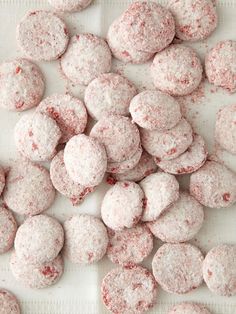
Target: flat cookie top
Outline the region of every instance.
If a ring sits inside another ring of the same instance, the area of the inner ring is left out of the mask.
[[[211,314],[205,306],[200,304],[192,303],[181,303],[176,305],[167,313],[170,314]]]

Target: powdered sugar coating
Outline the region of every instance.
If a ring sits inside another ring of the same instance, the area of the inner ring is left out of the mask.
[[[178,122],[180,122],[182,115],[181,116],[180,106],[174,98],[167,94],[157,91],[143,91],[137,95],[133,98],[130,104],[130,111],[133,121],[143,128],[151,130],[155,130],[164,131],[172,128],[177,125]]]
[[[196,200],[186,192],[181,192],[178,200],[163,213],[159,216],[157,220],[148,224],[151,231],[155,236],[165,242],[173,243],[184,242],[191,240],[199,231],[202,226],[204,219],[204,213],[202,205]]]
[[[191,125],[183,117],[180,122],[173,128],[169,130],[161,132],[157,130],[152,130],[140,129],[141,142],[145,150],[150,154],[156,157],[159,161],[165,160],[169,160],[174,159],[178,157],[187,150],[192,143],[193,139],[193,133]]]
[[[5,172],[2,166],[0,164],[0,195],[1,195],[4,189],[5,185],[5,180],[6,182],[5,177]]]
[[[139,183],[145,195],[145,205],[142,218],[142,221],[153,221],[157,219],[167,208],[169,206],[179,198],[179,184],[175,177],[169,174],[161,173],[155,173],[148,176]]]
[[[144,194],[142,190],[139,185],[133,182],[129,181],[125,181],[123,182],[118,182],[112,187],[106,193],[102,202],[101,211],[102,218],[105,224],[110,228],[114,230],[121,230],[125,228],[130,228],[136,225],[139,221],[141,217],[143,209],[143,202]]]
[[[85,91],[85,104],[88,111],[90,115],[93,119],[98,120],[104,115],[112,114],[123,115],[127,116],[129,113],[129,105],[132,98],[136,95],[137,91],[135,86],[125,77],[118,74],[112,73],[105,74],[101,74],[89,84]]]
[[[63,273],[64,269],[64,265],[62,257],[59,255],[54,259],[52,261],[37,265],[33,264],[26,263],[23,259],[18,258],[18,257],[14,251],[11,256],[10,263],[10,268],[13,275],[16,280],[24,286],[33,289],[39,289],[46,288],[55,284],[61,277]]]
[[[4,201],[10,209],[19,214],[24,215],[36,215],[46,210],[51,206],[54,201],[55,197],[55,190],[50,179],[49,173],[47,169],[40,165],[32,163],[26,160],[22,160],[15,161],[11,167],[7,175],[6,182],[6,187],[4,190],[3,197]]]
[[[93,0],[48,0],[49,4],[55,8],[56,10],[66,12],[71,12],[80,11],[84,9],[88,6],[89,6],[92,1]]]
[[[0,289],[0,302],[1,314],[21,314],[20,306],[18,301],[16,297],[11,293],[8,291],[4,289]]]
[[[161,160],[161,162],[158,158],[154,158],[154,159],[159,167],[164,171],[175,175],[186,174],[192,173],[198,170],[205,162],[208,154],[205,141],[204,140],[200,135],[195,134],[192,143],[186,151],[178,157],[174,159],[170,160]]]
[[[161,246],[157,251],[153,259],[152,264],[153,273],[156,280],[160,285],[166,292],[178,294],[183,294],[187,293],[200,286],[203,282],[202,269],[203,260],[204,258],[200,250],[196,247],[190,244],[185,243],[181,244],[170,244],[168,243]]]
[[[205,69],[207,77],[210,83],[215,84],[213,85],[219,86],[227,90],[231,93],[236,92],[236,41],[228,40],[218,42],[211,50],[210,50],[206,56],[205,61]]]
[[[109,48],[107,44],[104,39],[95,35],[91,34],[79,34],[71,38],[68,48],[66,52],[61,59],[61,66],[62,70],[67,78],[75,84],[87,85],[94,79],[101,74],[109,72],[111,67],[111,53]]]
[[[209,289],[214,293],[221,296],[228,296],[228,297],[236,295],[236,270],[235,266],[236,254],[236,245],[231,245],[224,244],[213,248],[207,254],[203,263],[203,276],[206,283]]]
[[[145,224],[141,224],[129,229],[125,229],[121,231],[114,231],[109,229],[108,233],[109,237],[109,244],[107,254],[108,258],[114,263],[119,264],[125,266],[129,266],[135,264],[141,263],[151,252],[153,248],[153,237],[151,233]]]
[[[25,55],[30,58],[35,60],[39,60],[49,61],[58,59],[62,55],[66,49],[68,44],[69,39],[67,27],[63,21],[56,15],[49,11],[38,10],[40,11],[36,11],[28,12],[26,15],[21,21],[17,27],[17,40],[18,44]]]
[[[202,40],[210,36],[212,32],[217,28],[218,19],[216,9],[211,0],[172,0],[168,2],[168,7],[175,19],[176,25],[176,35],[179,39],[187,41],[195,41]]]
[[[0,83],[1,87],[0,92],[0,107],[8,110],[15,111],[23,111],[29,109],[38,105],[43,96],[45,87],[43,75],[39,67],[35,64],[23,58],[10,61],[3,62],[0,66]]]
[[[94,126],[91,131],[90,136],[98,139],[102,143],[103,143],[106,149],[108,160],[110,162],[121,162],[130,158],[136,153],[139,147],[140,143],[140,137],[138,129],[136,125],[132,123],[130,119],[126,117],[115,115],[109,115],[101,118]]]
[[[52,159],[56,152],[56,147],[61,137],[61,132],[56,122],[45,114],[37,113],[29,113],[21,117],[17,123],[14,130],[15,145],[20,153],[27,158],[33,161],[46,161]]]
[[[195,51],[191,48],[183,45],[178,44],[174,44],[169,47],[156,55],[151,66],[151,74],[154,84],[156,88],[162,91],[170,94],[174,96],[180,96],[187,95],[194,91],[199,85],[202,79],[202,74],[203,70],[202,67],[201,62]]]
[[[73,137],[68,142],[65,147],[64,154],[64,158],[65,166],[70,178],[74,181],[84,186],[95,186],[101,183],[107,168],[107,158],[105,149],[103,145],[99,143],[97,139],[81,134]]]
[[[60,142],[63,143],[68,141],[73,136],[84,132],[87,124],[87,114],[85,106],[81,100],[68,94],[53,94],[42,101],[38,106],[36,111],[47,115],[51,118],[55,120],[61,131],[62,135]]]
[[[11,211],[3,207],[0,207],[0,254],[7,252],[13,245],[17,228],[17,224],[15,219]]]
[[[18,229],[16,234],[15,243],[15,248],[16,254],[18,258],[23,259],[25,263],[34,264],[42,264],[51,261],[57,257],[63,246],[64,242],[64,233],[63,229],[61,225],[56,219],[46,215],[39,215],[27,218],[24,222]]]
[[[107,250],[108,242],[108,237],[106,228],[100,219],[89,215],[82,214],[78,215],[73,215],[70,219],[66,220],[64,224],[65,236],[65,246],[64,248],[66,257],[72,262],[78,264],[90,264],[98,261],[103,258]]]
[[[113,313],[140,314],[145,312],[152,308],[156,301],[157,293],[157,285],[152,274],[146,269],[140,266],[135,266],[131,268],[123,268],[119,267],[112,270],[103,278],[101,289],[102,299],[105,305],[110,312]]]
[[[191,195],[195,197],[199,202],[205,206],[213,208],[222,208],[230,206],[236,202],[236,174],[232,171],[223,165],[217,162],[213,161],[207,161],[203,167],[196,172],[191,175],[190,180],[190,191]]]
[[[211,314],[206,307],[201,304],[191,303],[181,303],[176,305],[167,313],[170,314]]]

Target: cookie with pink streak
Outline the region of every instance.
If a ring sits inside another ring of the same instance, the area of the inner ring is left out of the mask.
[[[16,297],[10,292],[4,289],[0,289],[0,304],[1,314],[21,314],[20,306],[18,301]]]
[[[57,10],[59,11],[68,12],[73,12],[80,11],[84,9],[89,6],[92,1],[93,0],[48,0],[49,4]]]
[[[180,303],[171,308],[168,314],[211,314],[207,308],[204,305],[195,303]]]
[[[17,228],[17,223],[11,211],[3,207],[0,207],[0,254],[4,253],[10,250],[10,249],[13,245]]]

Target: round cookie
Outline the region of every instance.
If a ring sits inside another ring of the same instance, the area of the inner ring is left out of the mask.
[[[53,94],[42,101],[37,108],[36,112],[39,112],[47,115],[51,118],[55,120],[61,131],[62,135],[61,140],[60,138],[60,143],[64,143],[68,141],[72,136],[83,133],[86,127],[87,123],[87,114],[86,109],[82,101],[77,98],[72,96],[68,94]]]
[[[45,87],[44,78],[42,73],[39,67],[35,64],[23,58],[10,61],[3,62],[0,66],[0,83],[1,87],[0,92],[0,107],[8,110],[15,111],[23,111],[29,109],[38,105],[41,100],[43,96]]]
[[[129,266],[140,263],[150,254],[153,248],[153,237],[151,233],[145,224],[141,224],[129,229],[125,229],[121,231],[114,231],[110,229],[108,230],[109,240],[109,244],[108,248],[107,253],[108,258],[114,263],[119,264],[123,266]]]
[[[10,268],[13,275],[15,279],[26,287],[33,289],[39,289],[46,288],[55,284],[61,277],[63,273],[64,269],[64,265],[62,257],[59,255],[54,259],[52,261],[48,262],[38,265],[25,263],[23,259],[18,258],[14,251],[11,256],[10,263]]]
[[[0,164],[0,195],[2,194],[5,186],[5,181],[6,181],[5,177],[5,173],[4,169]]]
[[[235,81],[236,73],[236,41],[228,40],[224,40],[226,41],[221,41],[216,44],[207,54],[205,60],[205,69],[207,77],[210,83],[223,88],[231,93],[236,92],[236,79]]]
[[[103,278],[101,289],[102,299],[104,303],[108,310],[112,313],[125,313],[140,314],[145,312],[152,308],[156,302],[157,292],[157,285],[152,274],[147,269],[140,266],[136,266],[132,267],[124,268],[119,267],[112,270]]]
[[[167,94],[157,91],[153,91],[144,91],[135,96],[132,100],[130,104],[130,111],[133,121],[141,127],[149,130],[153,130],[164,131],[172,128],[176,126],[180,122],[182,115],[181,116],[180,106],[174,98]]]
[[[176,27],[176,37],[182,40],[187,41],[196,41],[203,40],[210,36],[212,32],[216,29],[218,22],[218,18],[216,10],[212,0],[189,0],[185,1],[179,0],[172,0],[168,2],[168,7],[175,19]]]
[[[168,314],[211,314],[205,306],[201,304],[191,303],[180,303],[171,308]]]
[[[183,45],[178,44],[174,44],[169,47],[156,55],[151,66],[151,74],[155,87],[163,92],[167,93],[174,96],[182,96],[187,95],[193,92],[199,85],[202,79],[202,74],[203,70],[202,67],[201,62],[195,51],[191,48]]]
[[[162,161],[163,160],[169,160],[174,159],[178,157],[187,150],[192,143],[193,139],[193,133],[191,125],[183,117],[180,122],[173,128],[169,130],[161,132],[156,130],[152,130],[140,129],[141,142],[145,150],[151,155],[156,157],[156,160]]]
[[[87,85],[94,79],[101,74],[109,72],[111,68],[111,53],[109,48],[107,44],[104,39],[95,35],[91,34],[80,34],[72,37],[69,44],[68,48],[66,52],[61,59],[61,68],[66,77],[75,84]]]
[[[64,154],[64,158],[65,166],[70,178],[74,181],[84,186],[90,186],[90,187],[98,185],[103,179],[107,166],[107,157],[105,149],[103,145],[99,143],[97,139],[82,134],[72,137],[68,142],[65,147]]]
[[[36,215],[46,210],[51,206],[54,201],[55,197],[55,190],[50,179],[49,173],[47,169],[40,165],[32,163],[26,160],[22,159],[15,161],[13,165],[11,166],[6,179],[6,186],[3,195],[3,199],[7,206],[13,211],[19,214],[24,215],[29,215],[31,216]]]
[[[0,209],[0,254],[7,253],[13,245],[17,228],[17,224],[15,219],[11,211],[1,206]]]
[[[236,295],[236,270],[235,266],[236,254],[236,245],[227,245],[226,244],[215,247],[208,252],[203,263],[203,276],[206,283],[209,289],[215,294],[222,296],[226,296],[228,297]]]
[[[185,242],[191,240],[199,231],[202,226],[204,219],[204,213],[202,205],[196,200],[186,192],[181,192],[178,200],[163,213],[159,216],[157,220],[148,224],[148,226],[155,237],[160,238],[163,242],[176,243],[181,242]]]
[[[121,230],[125,228],[131,228],[135,226],[139,221],[141,217],[143,209],[143,202],[144,194],[142,190],[139,185],[133,182],[129,181],[125,181],[123,182],[118,182],[112,187],[106,193],[102,202],[101,209],[101,215],[104,222],[108,227],[114,230]]]
[[[95,124],[90,133],[90,136],[97,138],[100,142],[104,144],[107,154],[108,162],[121,162],[130,158],[136,153],[139,147],[140,143],[140,138],[139,131],[136,125],[134,125],[128,117],[126,117],[115,115],[109,115],[102,118]]]
[[[25,55],[30,58],[36,60],[41,61],[39,60],[49,61],[58,59],[65,51],[67,47],[69,39],[67,27],[63,21],[56,15],[49,11],[38,10],[40,11],[36,11],[28,12],[26,15],[21,21],[17,27],[17,40],[18,44]]]
[[[18,301],[16,297],[11,293],[8,291],[4,289],[0,289],[0,304],[1,314],[21,314],[20,306]]]
[[[156,280],[162,288],[164,290],[169,293],[180,294],[184,294],[189,292],[195,289],[201,285],[203,281],[202,270],[202,264],[204,258],[200,250],[196,247],[190,244],[185,243],[183,244],[170,244],[168,243],[161,246],[157,251],[153,259],[152,264],[153,273]]]
[[[100,261],[106,253],[108,244],[108,237],[106,228],[100,219],[86,214],[81,214],[79,215],[75,215],[70,218],[64,222],[65,238],[65,246],[64,248],[66,257],[72,262],[78,264],[89,264]]]
[[[85,91],[85,97],[84,99],[86,107],[90,115],[93,119],[98,120],[104,115],[109,114],[123,115],[127,116],[129,113],[129,108],[130,102],[137,92],[136,87],[126,78],[118,74],[112,73],[107,73],[100,75],[89,84]]]
[[[63,246],[64,242],[64,233],[63,229],[61,225],[56,219],[46,215],[39,215],[27,218],[22,225],[18,228],[15,239],[15,250],[18,258],[23,259],[25,263],[34,264],[42,264],[51,261],[57,257]]]
[[[230,206],[236,202],[236,174],[229,169],[223,165],[217,162],[213,161],[207,161],[204,166],[190,176],[190,191],[191,195],[195,197],[199,202],[205,206],[212,208],[222,208]]]
[[[169,206],[173,203],[178,200],[179,196],[179,184],[175,177],[169,174],[163,173],[155,173],[148,176],[139,183],[145,195],[145,204],[142,219],[142,221],[153,221],[157,219],[167,208]]]
[[[206,144],[204,140],[200,135],[194,134],[193,141],[192,143],[186,151],[178,157],[174,159],[170,160],[161,160],[161,161],[157,158],[154,157],[154,159],[157,164],[163,171],[176,175],[187,174],[192,173],[196,171],[203,166],[203,165],[206,161],[208,153],[207,150]]]
[[[84,9],[89,6],[92,1],[93,0],[48,0],[49,4],[55,8],[56,10],[66,12],[73,12],[80,11]]]
[[[52,159],[56,152],[56,147],[58,144],[61,137],[61,132],[56,122],[52,119],[46,115],[39,113],[28,113],[20,118],[15,127],[14,132],[15,143],[18,151],[24,156],[29,159],[33,161],[46,161]]]

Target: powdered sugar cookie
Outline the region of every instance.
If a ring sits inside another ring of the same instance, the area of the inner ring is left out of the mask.
[[[39,113],[30,113],[21,117],[17,123],[15,127],[14,133],[15,143],[18,150],[22,155],[29,159],[33,161],[46,161],[52,159],[56,152],[56,147],[61,137],[61,132],[56,122],[52,119],[46,115]]]
[[[25,263],[23,259],[18,258],[18,257],[14,251],[11,256],[10,263],[10,268],[15,279],[26,287],[34,289],[39,289],[46,288],[50,286],[55,284],[61,277],[63,273],[64,269],[64,265],[62,257],[59,255],[54,259],[52,261],[48,262],[38,265],[33,264]]]
[[[112,73],[108,73],[106,74],[102,74],[92,81],[88,86],[85,91],[85,104],[88,111],[90,115],[93,119],[98,120],[104,115],[109,114],[125,115],[126,117],[129,113],[129,105],[132,98],[136,95],[137,91],[135,86],[126,78],[118,74]]]
[[[103,38],[96,36],[92,34],[79,34],[71,38],[68,48],[66,52],[61,59],[61,66],[62,70],[67,78],[75,84],[87,85],[94,79],[98,76],[103,73],[109,72],[111,67],[111,53],[109,48],[107,44]]]
[[[81,264],[90,264],[99,261],[105,254],[107,250],[108,242],[108,237],[106,228],[100,219],[89,215],[82,214],[80,215],[76,215],[65,221],[64,225],[65,235],[65,254],[70,261],[74,263]]]
[[[155,130],[164,131],[172,128],[177,125],[178,122],[180,122],[182,115],[181,116],[180,106],[174,98],[167,94],[157,91],[143,91],[137,95],[133,98],[130,104],[130,111],[133,121],[143,128],[151,130]]]
[[[17,228],[17,224],[15,219],[12,213],[7,209],[3,207],[0,207],[0,254],[7,252],[13,245]]]
[[[52,261],[54,259],[55,259],[61,250],[64,243],[64,232],[62,227],[56,219],[46,215],[39,215],[27,218],[24,222],[18,229],[16,234],[15,243],[15,248],[16,254],[18,258],[23,259],[25,263],[34,264],[41,264]]]
[[[224,296],[228,296],[228,297],[236,295],[236,270],[235,266],[236,254],[236,245],[227,245],[225,244],[215,247],[208,252],[203,263],[203,276],[206,283],[209,289],[214,293],[218,295]]]
[[[1,195],[4,189],[5,185],[5,172],[2,166],[0,166],[0,195]]]
[[[157,219],[164,210],[179,198],[179,184],[175,177],[169,174],[161,173],[156,173],[148,176],[139,183],[145,195],[145,205],[143,214],[142,219],[144,221],[152,221]]]
[[[163,51],[157,54],[154,59],[151,68],[151,73],[154,85],[158,89],[162,91],[170,94],[174,96],[180,96],[187,95],[194,91],[199,85],[202,79],[202,74],[203,70],[202,67],[201,62],[195,51],[191,48],[183,45],[178,44],[174,44],[169,47]]]
[[[80,11],[84,9],[88,6],[89,6],[92,1],[93,0],[48,0],[49,4],[53,6],[56,10],[66,12],[71,12]]]
[[[43,74],[37,65],[25,59],[15,59],[15,60],[3,62],[0,66],[0,83],[1,87],[0,92],[0,107],[13,111],[23,111],[29,109],[38,105],[43,96],[45,87]]]
[[[40,10],[30,12],[22,19],[17,28],[17,40],[18,44],[22,50],[25,55],[35,60],[40,60],[49,61],[58,59],[62,55],[66,49],[68,44],[69,39],[67,27],[63,21],[56,15],[53,12]]]
[[[73,136],[84,132],[85,128],[87,124],[87,114],[86,109],[82,101],[77,98],[72,96],[68,94],[55,94],[48,97],[43,100],[38,106],[36,111],[47,115],[51,118],[55,120],[61,131],[62,135],[60,142],[62,143],[66,142]]]
[[[84,186],[90,186],[90,187],[98,185],[102,180],[106,171],[107,165],[107,159],[106,152],[104,146],[97,141],[97,139],[82,134],[72,137],[66,145],[64,153],[64,158],[65,166],[70,178],[74,181]]]
[[[135,49],[131,42],[129,41],[128,37],[129,31],[126,26],[126,25],[123,21],[122,17],[120,17],[114,21],[110,26],[108,30],[107,39],[107,41],[114,57],[123,62],[127,63],[140,64],[145,63],[153,57],[154,53],[141,51]]]
[[[191,126],[183,117],[180,122],[173,128],[169,130],[161,132],[156,130],[152,130],[140,129],[141,142],[145,150],[150,154],[156,157],[156,160],[162,161],[163,160],[169,160],[174,159],[178,157],[187,150],[192,143],[193,139],[193,132]]]
[[[17,299],[13,294],[8,291],[4,289],[0,289],[0,304],[1,314],[20,314],[21,312],[19,303]]]
[[[236,155],[236,104],[230,104],[232,105],[227,105],[220,109],[217,115],[216,121],[215,132],[215,137],[216,141],[220,144],[220,146],[231,153]]]
[[[15,161],[11,167],[7,175],[6,182],[6,187],[4,190],[3,197],[4,201],[9,208],[15,212],[19,214],[26,215],[36,215],[46,210],[51,206],[54,201],[55,197],[55,190],[50,179],[49,173],[47,169],[40,165],[32,163],[26,160],[22,160]]]
[[[211,314],[205,306],[201,304],[191,303],[181,303],[176,305],[167,313],[170,314]]]
[[[192,173],[196,171],[204,164],[206,160],[208,155],[206,145],[204,139],[199,135],[195,134],[193,140],[192,144],[189,147],[183,154],[176,158],[171,160],[161,160],[161,161],[157,158],[153,157],[159,167],[164,171],[175,175],[186,174]]]
[[[202,205],[196,200],[186,192],[181,192],[178,200],[163,213],[159,216],[157,220],[148,224],[148,226],[153,234],[164,242],[176,243],[181,242],[185,242],[191,240],[199,231],[202,226],[204,219],[204,213]]]
[[[203,281],[202,270],[202,264],[204,258],[200,250],[196,247],[190,244],[185,243],[183,244],[165,244],[160,247],[157,251],[153,259],[152,264],[153,273],[156,280],[165,291],[171,293],[180,294],[184,294],[189,292],[195,289],[201,285]]]
[[[156,301],[157,293],[157,285],[155,281],[153,276],[147,269],[140,266],[135,266],[133,267],[123,268],[119,267],[112,270],[104,277],[101,288],[102,298],[103,301],[108,310],[112,313],[121,313],[140,314],[145,312],[152,308]]]
[[[145,224],[141,224],[129,229],[125,229],[121,231],[114,231],[109,229],[108,233],[109,237],[109,244],[107,254],[108,258],[114,263],[119,264],[125,266],[129,266],[135,264],[141,263],[151,252],[153,248],[153,237],[151,233]]]
[[[179,39],[189,41],[195,41],[202,40],[210,36],[212,32],[217,28],[218,19],[216,9],[211,0],[200,0],[202,1],[194,0],[183,1],[179,0],[172,0],[168,3],[168,7],[175,19],[176,25],[176,35]]]
[[[229,169],[223,165],[214,161],[207,161],[203,167],[196,172],[191,175],[190,180],[190,191],[191,195],[195,197],[199,202],[205,206],[213,208],[217,208],[228,207],[236,202],[236,174]]]
[[[125,181],[123,182],[118,182],[111,188],[107,192],[102,202],[101,211],[102,218],[105,224],[110,228],[114,230],[121,230],[125,228],[130,228],[136,225],[140,219],[142,214],[143,208],[143,202],[144,194],[142,190],[139,185],[133,182],[129,181]]]
[[[109,162],[121,162],[130,158],[136,153],[140,144],[140,138],[138,129],[136,125],[134,125],[128,117],[126,117],[115,115],[108,115],[110,116],[105,116],[98,121],[92,129],[90,135],[93,137],[98,139],[105,146]]]
[[[231,93],[236,92],[236,69],[235,71],[236,65],[236,41],[226,40],[227,41],[222,41],[218,43],[210,50],[206,56],[205,63],[205,69],[207,77],[210,83],[215,84],[213,85],[219,86],[227,90]]]

